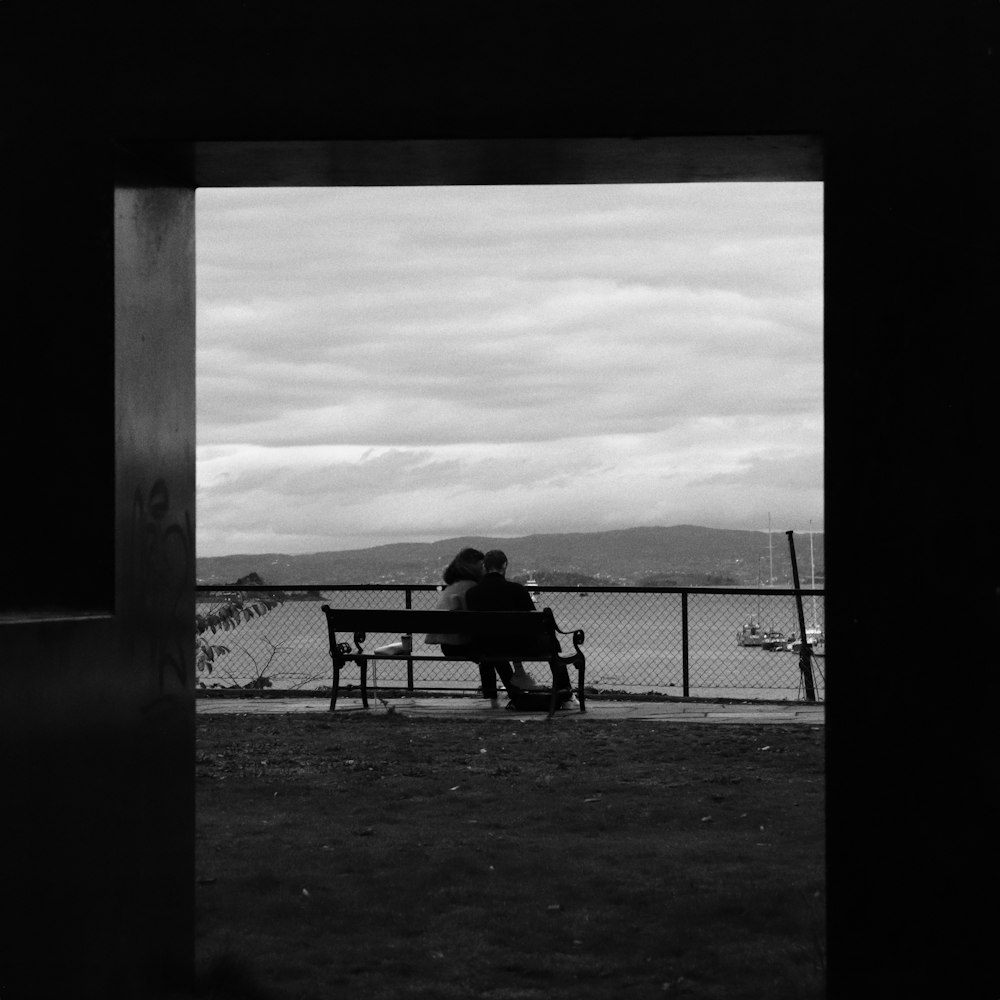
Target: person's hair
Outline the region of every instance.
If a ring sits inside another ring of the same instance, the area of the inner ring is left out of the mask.
[[[486,572],[502,570],[508,564],[508,559],[503,551],[496,549],[485,552],[484,559],[484,568]]]
[[[464,548],[454,557],[443,573],[443,579],[446,584],[450,584],[460,580],[471,580],[476,581],[480,580],[483,574],[483,566],[484,554],[479,550],[472,548]]]

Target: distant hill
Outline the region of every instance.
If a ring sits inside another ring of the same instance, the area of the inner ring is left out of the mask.
[[[368,548],[297,555],[265,554],[197,558],[197,579],[200,584],[226,584],[255,573],[269,586],[320,585],[343,583],[440,583],[442,570],[458,550],[469,545],[480,549],[501,548],[509,555],[511,579],[535,578],[540,585],[565,585],[756,586],[759,578],[766,585],[769,567],[773,562],[775,586],[791,586],[790,556],[785,532],[772,532],[770,558],[767,532],[731,530],[682,525],[669,527],[643,527],[588,533],[535,534],[517,538],[459,537],[427,543],[396,543]],[[800,581],[804,587],[810,584],[809,534],[795,535]],[[824,556],[823,533],[812,536],[817,579],[823,576]]]

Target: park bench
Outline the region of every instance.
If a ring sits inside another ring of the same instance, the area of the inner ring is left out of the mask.
[[[584,712],[585,657],[581,648],[585,637],[582,629],[566,632],[558,628],[551,609],[536,611],[468,611],[389,609],[335,609],[323,604],[322,609],[327,621],[333,670],[330,710],[334,710],[337,702],[341,668],[351,661],[360,667],[360,687],[363,706],[367,708],[367,669],[369,660],[395,660],[481,663],[493,660],[549,663],[575,667],[577,671],[577,698],[580,711]],[[475,649],[461,656],[416,652],[396,644],[397,649],[365,651],[364,646],[369,634],[386,635],[397,638],[417,636],[460,633],[476,641]],[[551,688],[543,689],[549,696],[549,717],[554,714],[565,692],[556,688],[554,679]],[[575,650],[568,654],[560,652],[558,635],[570,636]],[[353,635],[354,649],[341,637]],[[533,648],[542,652],[526,652]]]

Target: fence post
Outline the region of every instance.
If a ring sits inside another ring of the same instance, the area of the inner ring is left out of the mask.
[[[412,695],[414,690],[413,658],[407,657],[407,693]],[[408,585],[405,589],[405,609],[412,609],[412,593],[411,589]],[[412,641],[411,643],[411,651],[412,649]]]
[[[682,685],[683,697],[689,697],[689,639],[688,616],[688,591],[684,590],[681,595],[682,599]]]

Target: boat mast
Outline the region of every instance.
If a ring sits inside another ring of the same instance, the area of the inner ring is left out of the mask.
[[[811,577],[811,588],[815,590],[815,571],[814,562],[813,539],[812,521],[810,519],[810,555]],[[812,597],[812,611],[813,627],[817,628],[816,599],[815,593]]]
[[[771,531],[771,515],[768,511],[768,540],[769,562],[769,569],[768,586],[772,587],[774,583],[773,562],[773,555]],[[774,632],[773,605],[772,601],[772,617],[770,621],[770,630]]]
[[[774,575],[773,574],[773,557],[771,533],[771,516],[769,511],[768,516],[768,535],[769,557],[769,586],[773,586]]]

